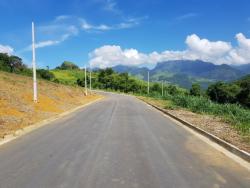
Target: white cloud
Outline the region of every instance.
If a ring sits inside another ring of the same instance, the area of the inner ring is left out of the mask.
[[[236,38],[237,42],[238,42],[238,46],[232,50],[230,51],[228,59],[232,63],[237,62],[239,64],[243,64],[250,63],[250,39],[247,39],[242,33],[238,33],[235,38]]]
[[[134,49],[127,49],[123,50],[120,46],[111,45],[107,45],[100,48],[96,49],[91,53],[89,55],[91,59],[90,62],[91,66],[95,67],[99,67],[103,68],[113,66],[120,64],[125,65],[139,65],[143,63],[146,59],[143,58],[147,57],[143,54]]]
[[[7,45],[1,45],[0,43],[0,53],[5,53],[9,55],[13,54],[14,50],[13,48]]]
[[[200,39],[197,35],[193,34],[193,35],[188,36],[186,40],[186,43],[191,51],[206,57],[218,57],[222,56],[230,50],[231,50],[232,47],[230,43],[225,42],[221,41],[212,42],[206,39]]]
[[[189,12],[191,13],[184,14],[180,16],[176,17],[176,20],[180,21],[192,18],[196,17],[199,15],[197,13]]]
[[[94,31],[102,31],[115,30],[126,29],[134,27],[137,25],[139,25],[141,20],[146,19],[146,17],[142,17],[144,18],[131,18],[127,19],[123,22],[116,24],[111,25],[103,24],[97,25],[91,24],[84,19],[83,18],[79,18],[80,24],[81,22],[81,28],[85,31],[89,31],[87,32]]]
[[[111,25],[103,24],[95,25],[91,24],[84,19],[79,17],[68,15],[61,15],[56,17],[53,21],[44,25],[40,25],[36,27],[36,36],[39,36],[40,40],[36,44],[36,48],[43,48],[45,47],[57,45],[65,41],[71,37],[76,36],[77,36],[80,30],[86,31],[87,32],[98,31],[102,31],[102,32],[110,30],[128,29],[137,25],[140,24],[141,20],[143,20],[147,18],[147,17],[130,18],[126,19],[125,20],[125,21],[117,24]],[[33,48],[31,44],[30,45],[26,47],[19,51],[19,53],[23,53],[24,52],[29,51]],[[112,4],[111,0],[110,2],[106,2]]]
[[[35,47],[38,48],[43,48],[43,47],[55,45],[60,43],[60,41],[46,40],[48,41],[42,41],[35,44]]]
[[[81,18],[79,19],[81,23],[81,28],[86,31],[97,30],[104,31],[113,29],[113,27],[105,25],[106,24],[97,25],[93,25],[89,23],[84,19]]]
[[[43,38],[43,40],[37,41],[35,45],[36,48],[43,48],[45,47],[57,45],[63,42],[73,36],[74,36],[78,35],[79,31],[79,30],[76,26],[66,22],[64,21],[70,18],[70,16],[63,15],[55,18],[54,21],[46,25],[43,25],[36,27],[35,35],[38,36],[40,37],[38,38]],[[30,51],[32,48],[32,44],[30,44],[30,45],[19,51],[19,53],[21,53],[26,51]]]
[[[103,8],[106,12],[107,11],[117,14],[122,14],[122,11],[118,8],[117,3],[115,0],[104,0],[104,4]]]
[[[67,19],[71,17],[70,15],[60,15],[56,17],[54,21],[57,22],[59,22]]]
[[[215,64],[241,64],[250,63],[250,39],[247,39],[241,32],[235,36],[238,42],[238,46],[232,47],[231,43],[222,41],[210,41],[207,39],[202,39],[194,34],[187,36],[186,41],[187,49],[182,51],[175,51],[167,50],[160,53],[156,51],[148,54],[142,53],[135,49],[123,49],[119,46],[112,45],[106,45],[96,49],[90,53],[90,58],[89,63],[94,67],[102,67],[100,68],[111,67],[119,64],[126,65],[148,65],[148,66],[156,64],[157,62],[161,62],[171,60],[197,60],[197,59],[214,63]]]

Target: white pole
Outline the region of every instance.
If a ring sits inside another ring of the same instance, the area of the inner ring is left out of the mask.
[[[87,96],[87,75],[86,64],[85,67],[85,93]]]
[[[34,102],[37,102],[37,87],[36,72],[36,66],[35,51],[35,35],[34,22],[32,22],[32,58],[33,74],[33,98]]]
[[[90,92],[92,89],[92,74],[91,76],[92,72],[91,67],[90,65]]]
[[[163,80],[162,83],[162,98],[164,94],[163,91],[164,93],[163,86]]]
[[[149,93],[149,70],[148,72],[148,95]]]

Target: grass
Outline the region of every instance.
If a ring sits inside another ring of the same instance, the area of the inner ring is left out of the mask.
[[[189,110],[196,113],[206,114],[218,116],[225,120],[227,122],[234,126],[241,134],[245,135],[249,135],[250,133],[250,110],[242,107],[242,106],[235,104],[219,104],[215,103],[208,99],[204,97],[197,97],[186,95],[179,95],[171,96],[173,95],[168,95],[164,97],[158,96],[149,96],[151,97],[159,99],[163,99],[165,101],[170,101],[163,107],[168,108],[172,108],[181,107]]]
[[[69,85],[74,85],[76,84],[76,80],[79,79],[83,78],[84,76],[84,71],[80,70],[58,70],[54,69],[56,70],[51,70],[51,71],[55,76],[56,79],[61,83]]]

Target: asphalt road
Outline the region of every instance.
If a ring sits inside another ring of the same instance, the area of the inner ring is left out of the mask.
[[[82,109],[77,112],[32,132],[0,147],[0,188],[7,188],[129,188],[169,188],[173,187],[180,188],[213,188],[224,187],[231,188],[250,187],[250,173],[245,169],[182,127],[175,124],[158,112],[140,101],[132,97],[117,95],[111,95],[104,100]]]

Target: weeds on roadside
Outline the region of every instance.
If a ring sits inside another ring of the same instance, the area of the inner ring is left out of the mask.
[[[167,95],[163,97],[160,95],[150,95],[149,97],[166,100],[170,101],[166,107],[172,109],[176,107],[179,107],[188,109],[193,112],[197,113],[214,115],[220,117],[234,126],[241,134],[245,135],[249,135],[250,133],[250,110],[243,107],[237,104],[221,104],[215,103],[210,100],[207,98],[200,96],[202,97],[198,97],[187,95],[182,94],[176,95],[171,95],[167,94]]]

